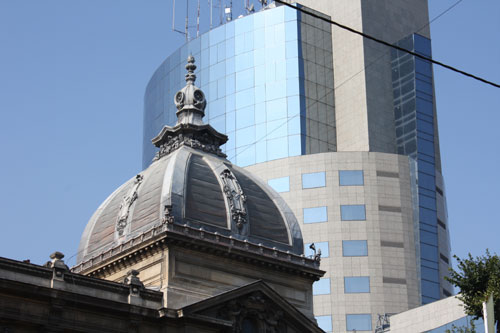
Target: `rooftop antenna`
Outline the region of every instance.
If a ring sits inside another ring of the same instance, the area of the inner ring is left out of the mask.
[[[249,2],[249,0],[244,0],[244,6],[247,12],[247,14],[253,13],[255,10],[253,2],[251,5]]]
[[[219,17],[220,21],[219,24],[222,25],[223,23],[223,7],[222,0],[219,0]]]
[[[198,0],[197,15],[197,31],[196,36],[199,37],[200,27],[200,0]]]
[[[189,28],[189,0],[186,0],[186,11],[185,26],[186,42],[189,40],[188,30]]]
[[[212,29],[213,25],[212,10],[213,12],[213,0],[207,0],[209,1],[210,13],[210,30]]]
[[[174,31],[182,34],[185,35],[186,41],[188,41],[188,6],[186,9],[186,24],[185,31],[182,31],[175,28],[175,0],[173,0],[173,4],[172,21],[172,30]],[[188,4],[189,0],[186,0],[186,5]]]
[[[232,20],[232,0],[230,0],[229,6],[226,6],[225,9],[226,21],[228,22]]]

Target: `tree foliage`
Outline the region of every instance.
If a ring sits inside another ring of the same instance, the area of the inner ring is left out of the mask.
[[[494,314],[498,333],[500,327],[499,323],[500,315],[500,257],[497,255],[491,255],[487,249],[486,255],[473,258],[471,254],[468,255],[468,258],[462,259],[454,255],[458,263],[458,272],[450,268],[450,277],[445,278],[451,283],[460,289],[460,294],[458,297],[464,304],[465,312],[477,319],[482,318],[482,303],[487,300],[488,296],[493,293],[494,305]]]
[[[457,326],[453,324],[451,329],[448,329],[444,332],[447,333],[477,333],[477,332],[475,328],[474,320],[471,320],[469,324],[470,325],[461,326]]]

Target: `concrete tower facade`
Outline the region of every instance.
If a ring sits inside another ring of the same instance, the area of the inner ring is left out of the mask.
[[[176,118],[171,101],[176,91],[183,86],[181,75],[183,61],[190,53],[199,60],[199,81],[209,103],[206,112],[208,123],[231,139],[222,149],[230,161],[249,170],[273,187],[285,200],[297,218],[304,237],[306,254],[312,256],[321,250],[321,269],[328,273],[314,285],[314,314],[324,331],[372,331],[376,326],[379,314],[394,314],[448,296],[453,290],[443,279],[449,265],[450,251],[444,185],[441,173],[432,70],[430,64],[403,52],[396,52],[289,7],[271,5],[266,9],[226,23],[186,43],[165,60],[150,80],[145,95],[143,166],[149,165],[155,153],[150,142],[164,123],[172,125]],[[304,9],[425,55],[431,55],[426,0],[386,0],[377,2],[342,0],[303,0]],[[315,251],[309,248],[310,243],[315,243]]]

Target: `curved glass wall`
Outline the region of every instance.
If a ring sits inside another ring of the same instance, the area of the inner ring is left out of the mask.
[[[240,18],[218,27],[185,44],[166,59],[156,71],[148,84],[145,95],[143,147],[143,167],[148,167],[157,149],[150,143],[165,124],[174,126],[176,119],[173,98],[176,92],[184,86],[184,66],[188,55],[192,54],[196,60],[197,85],[204,90],[208,101],[205,120],[219,131],[228,135],[230,140],[223,148],[231,161],[242,167],[261,162],[292,156],[336,150],[335,118],[334,111],[332,50],[330,26],[321,20],[310,17],[304,17],[297,11],[283,5]]]

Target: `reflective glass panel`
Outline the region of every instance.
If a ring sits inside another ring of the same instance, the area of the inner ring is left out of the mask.
[[[254,143],[255,141],[255,128],[254,126],[250,126],[243,129],[240,129],[236,131],[236,143],[237,147],[239,147],[249,145]]]
[[[315,247],[317,252],[321,250],[321,258],[325,258],[329,257],[329,242],[327,241],[325,242],[314,242]],[[314,256],[314,252],[310,247],[311,243],[306,243],[304,247],[304,253],[306,257],[312,257]]]
[[[327,315],[328,316],[316,316],[315,318],[319,327],[326,332],[332,332],[332,320],[331,316]]]
[[[271,140],[267,140],[267,156],[268,160],[272,160],[287,157],[288,151],[288,145],[287,138],[285,137],[275,139]]]
[[[370,331],[372,330],[372,326],[371,315],[369,314],[347,314],[346,317],[346,325],[347,331]]]
[[[299,135],[292,135],[288,137],[289,145],[289,156],[298,156],[302,154],[302,147],[301,136]]]
[[[432,198],[425,195],[420,194],[419,197],[419,205],[422,207],[428,208],[429,209],[436,210],[436,202],[435,198]]]
[[[436,269],[434,269],[426,267],[421,267],[421,275],[422,279],[434,282],[439,282],[439,271]]]
[[[311,223],[326,222],[328,218],[327,217],[327,207],[323,206],[322,207],[304,208],[303,211],[304,219],[304,223]]]
[[[312,173],[302,174],[302,188],[304,189],[311,188],[322,187],[326,186],[326,181],[325,172],[319,172],[315,173]]]
[[[362,220],[366,220],[366,214],[365,205],[341,205],[341,221]]]
[[[268,185],[269,185],[277,192],[289,192],[289,177],[287,176],[288,177],[284,177],[272,179],[268,180]]]
[[[321,295],[330,294],[330,278],[321,278],[321,279],[313,283],[313,295]]]
[[[428,297],[433,297],[431,298],[439,299],[440,297],[440,293],[439,284],[437,283],[425,280],[421,280],[422,294]]]
[[[422,243],[420,244],[421,256],[422,258],[428,260],[436,262],[438,261],[438,251],[436,246],[429,245],[427,244]]]
[[[365,240],[343,240],[342,243],[343,252],[343,256],[347,257],[354,256],[368,256],[367,241]]]
[[[344,277],[344,292],[347,293],[369,293],[370,291],[370,278],[368,277]]]
[[[339,182],[341,186],[362,185],[364,185],[364,181],[363,172],[362,170],[339,170]]]
[[[250,88],[254,86],[254,70],[255,69],[252,68],[239,72],[236,73],[236,91],[239,91],[244,90]]]

